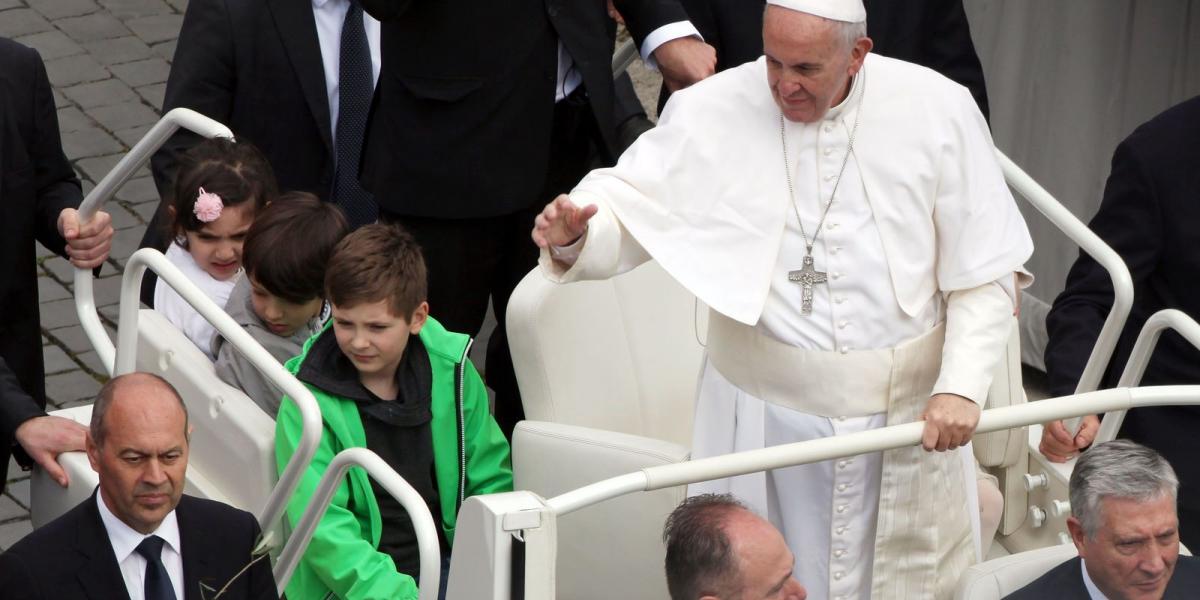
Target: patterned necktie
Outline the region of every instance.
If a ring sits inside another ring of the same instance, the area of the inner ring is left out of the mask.
[[[344,211],[352,228],[375,222],[378,216],[378,207],[373,196],[360,186],[358,175],[368,113],[373,93],[373,79],[371,57],[364,26],[362,9],[356,0],[351,0],[343,25],[340,44],[339,77],[339,106],[336,133],[336,161],[333,199]]]
[[[164,540],[157,536],[148,536],[136,547],[136,552],[145,558],[147,565],[144,580],[144,600],[177,600],[171,581],[161,560],[161,556]]]

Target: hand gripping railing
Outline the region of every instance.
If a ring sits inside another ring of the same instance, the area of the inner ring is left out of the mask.
[[[673,464],[651,467],[591,484],[549,499],[546,505],[559,517],[592,505],[633,492],[648,491],[774,469],[912,446],[921,443],[924,422],[912,422],[867,431],[771,447]],[[1116,388],[983,411],[975,433],[980,434],[1102,412],[1157,405],[1200,405],[1200,385],[1132,388]]]
[[[302,516],[280,554],[274,570],[281,594],[284,590],[343,478],[351,467],[360,466],[401,504],[408,513],[416,534],[420,560],[419,600],[435,600],[440,587],[441,563],[440,548],[434,522],[424,499],[397,473],[375,453],[364,448],[349,448],[338,453],[330,462]]]
[[[1076,387],[1076,395],[1098,389],[1102,376],[1110,361],[1130,312],[1133,301],[1133,284],[1128,268],[1118,254],[1082,222],[997,148],[996,153],[1003,173],[1008,183],[1050,221],[1107,271],[1112,280],[1114,292],[1114,303],[1104,323]],[[1078,431],[1080,422],[1077,417],[1064,423],[1072,434]]]
[[[130,177],[148,161],[153,154],[181,127],[208,138],[215,137],[233,138],[231,131],[219,122],[186,108],[176,108],[165,114],[93,189],[82,202],[78,211],[81,224],[89,221]],[[74,295],[77,314],[84,332],[96,352],[101,363],[110,375],[114,373],[115,349],[99,318],[95,304],[92,270],[76,268],[74,276]]]
[[[1184,313],[1175,309],[1165,309],[1154,314],[1147,320],[1139,334],[1118,383],[1118,387],[1135,387],[1139,385],[1154,351],[1163,332],[1168,329],[1173,329],[1195,347],[1200,348],[1200,324]],[[1126,415],[1125,409],[1106,413],[1094,442],[1103,442],[1115,439]]]
[[[321,437],[322,422],[319,408],[312,393],[289,372],[222,309],[158,251],[150,248],[142,248],[129,257],[122,279],[114,376],[135,371],[138,336],[139,296],[142,278],[148,268],[159,276],[159,283],[168,285],[219,332],[240,353],[273,384],[279,388],[298,405],[301,416],[302,430],[298,447],[281,474],[259,515],[259,521],[264,531],[269,531],[279,520],[291,495],[311,461]]]

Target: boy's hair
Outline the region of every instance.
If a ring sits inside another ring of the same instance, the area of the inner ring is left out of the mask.
[[[409,319],[420,304],[426,300],[427,288],[427,273],[421,250],[415,239],[399,225],[378,223],[362,227],[341,240],[330,257],[325,276],[326,298],[336,306],[347,308],[366,303],[387,301],[394,316]]]
[[[248,142],[217,138],[204,139],[183,155],[176,173],[170,204],[174,210],[174,216],[168,215],[167,224],[168,239],[178,238],[186,231],[199,231],[205,224],[195,216],[193,209],[201,188],[220,197],[224,206],[233,206],[249,201],[253,202],[255,214],[278,195],[278,187],[270,164],[257,148]]]
[[[302,304],[323,296],[326,268],[335,246],[350,230],[347,220],[335,204],[323,202],[313,194],[303,192],[287,192],[267,206],[255,220],[248,232],[243,245],[242,263],[247,274],[269,293],[291,303]]]

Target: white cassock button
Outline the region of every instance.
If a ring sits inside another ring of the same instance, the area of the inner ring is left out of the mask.
[[[845,300],[845,298],[841,296],[837,296],[834,300],[836,304],[842,304]]]
[[[835,580],[839,580],[844,577],[844,573],[840,571],[834,573],[834,576]]]
[[[840,250],[842,248],[839,246],[834,246],[830,248],[830,254],[836,255]]]
[[[844,555],[845,552],[842,550],[838,550],[834,552],[834,556],[839,558]]]
[[[832,230],[837,228],[838,226],[836,222],[831,222],[827,225],[827,229],[828,229]]]
[[[843,534],[845,530],[845,527],[839,527],[836,529],[836,533],[839,535]]]
[[[840,513],[844,513],[846,508],[846,505],[840,505],[836,508],[836,512],[840,514]]]
[[[827,156],[831,155],[832,151],[832,148],[828,147],[823,148],[823,153],[826,157]]]
[[[842,484],[838,484],[837,489],[840,492],[844,492],[847,488],[847,484],[843,483]]]
[[[839,469],[843,469],[847,466],[848,462],[848,461],[844,460],[837,462],[837,465]]]
[[[831,279],[837,280],[841,278],[841,273],[837,271],[835,271],[829,275],[833,278]]]
[[[842,321],[839,321],[838,326],[839,329],[843,329],[848,325],[848,321],[844,320],[840,320]]]
[[[845,345],[840,348],[840,352],[844,354],[846,354],[852,349],[848,346]]]
[[[839,421],[845,421],[846,417],[844,416],[838,416],[837,419]]]

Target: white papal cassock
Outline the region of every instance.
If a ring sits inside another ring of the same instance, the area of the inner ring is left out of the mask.
[[[601,207],[580,244],[541,259],[551,277],[561,281],[608,277],[653,258],[712,309],[707,352],[696,410],[694,458],[817,438],[916,420],[931,393],[954,393],[982,402],[1009,332],[1014,277],[1033,249],[1028,233],[999,171],[987,127],[967,90],[926,68],[869,54],[846,99],[815,124],[785,123],[782,139],[780,113],[769,93],[763,60],[723,72],[673,96],[658,127],[641,137],[613,168],[592,172],[570,195],[575,204]],[[928,598],[945,596],[974,557],[969,518],[974,479],[969,450],[937,455],[911,449],[802,466],[693,486],[692,491],[732,491],[780,527],[796,557],[796,575],[814,598]],[[798,212],[810,237],[835,186],[854,131],[853,149],[812,256],[829,281],[815,287],[812,315],[800,314],[800,286],[787,280],[788,271],[800,268],[805,248],[789,195],[781,139],[786,140]]]

